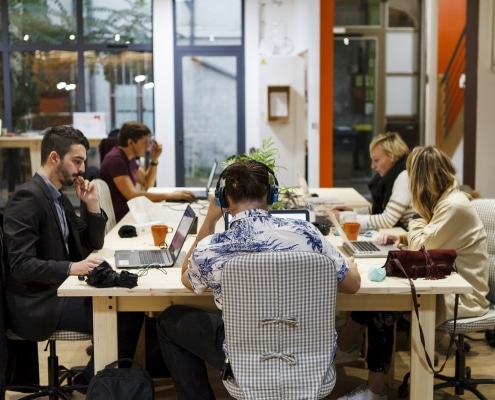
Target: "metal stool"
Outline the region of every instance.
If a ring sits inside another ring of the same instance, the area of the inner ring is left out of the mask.
[[[73,369],[69,369],[59,366],[58,357],[56,353],[56,340],[71,341],[86,341],[92,339],[92,335],[80,332],[59,330],[54,332],[48,339],[47,348],[49,347],[48,366],[48,386],[32,384],[7,386],[5,390],[18,391],[25,391],[32,392],[18,400],[36,399],[44,396],[48,396],[50,400],[54,400],[59,399],[68,400],[71,398],[66,394],[78,390],[86,390],[88,385],[80,384],[73,384],[72,379],[77,372]],[[13,340],[26,340],[17,335],[11,330],[7,328],[6,335],[7,338]],[[67,379],[67,386],[61,384]]]

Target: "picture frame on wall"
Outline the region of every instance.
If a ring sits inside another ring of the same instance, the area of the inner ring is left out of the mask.
[[[286,85],[279,85],[275,86],[268,86],[268,121],[271,122],[288,123],[290,115],[290,86]]]

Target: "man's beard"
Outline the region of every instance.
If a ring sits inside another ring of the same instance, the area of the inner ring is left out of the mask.
[[[64,166],[60,165],[58,167],[58,172],[61,177],[61,182],[63,186],[72,186],[79,175],[79,174],[70,175],[63,167]]]

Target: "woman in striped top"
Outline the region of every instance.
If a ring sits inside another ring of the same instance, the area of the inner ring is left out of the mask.
[[[376,173],[368,185],[371,193],[371,207],[354,209],[357,213],[357,221],[361,226],[361,230],[366,230],[374,228],[390,228],[398,225],[406,230],[409,221],[415,213],[411,203],[411,197],[408,185],[408,174],[405,167],[405,162],[410,149],[397,132],[389,132],[375,137],[370,144],[371,167]],[[348,207],[336,207],[333,211],[338,219],[340,211],[353,211]]]

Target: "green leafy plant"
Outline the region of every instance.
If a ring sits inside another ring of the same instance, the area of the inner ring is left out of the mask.
[[[278,149],[275,147],[275,143],[271,137],[263,139],[260,147],[249,152],[249,153],[233,155],[229,157],[221,164],[224,169],[233,163],[238,161],[242,159],[250,159],[258,161],[263,163],[273,170],[274,172],[281,167],[277,165],[276,162],[279,157]]]
[[[248,153],[242,154],[237,154],[229,157],[222,163],[222,167],[225,168],[234,163],[242,159],[249,159],[261,162],[268,166],[276,174],[279,169],[284,168],[276,163],[279,157],[279,153],[274,141],[271,137],[269,137],[262,140],[261,147],[254,149]],[[280,195],[285,194],[292,193],[296,187],[287,187],[279,188],[279,199],[284,198],[284,199],[270,206],[271,209],[277,209],[292,208],[292,205],[286,200],[286,196],[280,196]]]

